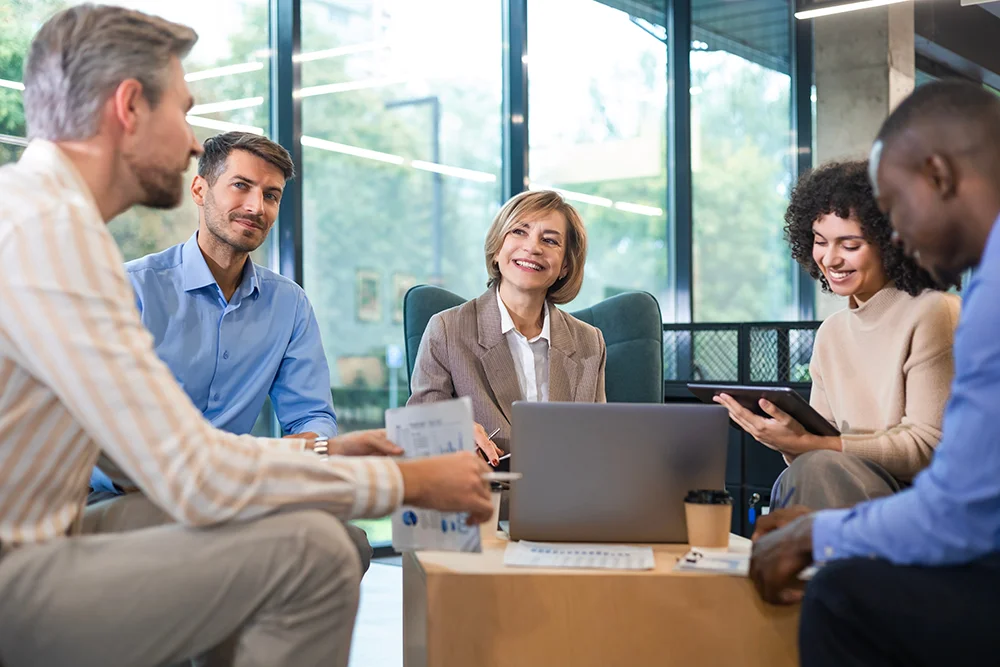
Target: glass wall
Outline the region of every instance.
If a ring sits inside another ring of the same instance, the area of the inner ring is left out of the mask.
[[[638,289],[657,295],[668,321],[673,300],[668,282],[666,141],[667,105],[667,53],[663,11],[649,6],[639,17],[595,0],[528,0],[529,174],[531,189],[556,188],[580,211],[588,232],[589,249],[582,292],[567,309],[585,307],[620,292]]]
[[[694,266],[694,319],[705,322],[796,319],[797,313],[792,280],[793,263],[782,235],[783,215],[795,176],[790,99],[790,4],[766,0],[727,3],[698,0],[693,1],[693,40],[691,54],[691,98]]]
[[[151,13],[192,26],[200,35],[199,41],[184,63],[188,81],[196,102],[189,119],[199,139],[204,140],[222,131],[238,129],[264,134],[268,128],[269,104],[268,0],[214,0],[208,3],[198,0],[128,0],[111,3]],[[23,62],[31,37],[46,19],[57,11],[77,3],[58,0],[3,0],[0,4],[0,78],[9,83],[0,86],[0,134],[8,137],[0,143],[0,163],[18,159],[22,148],[14,142],[26,134],[19,87],[23,74]],[[198,209],[186,195],[180,208],[167,212],[136,208],[116,218],[109,226],[126,259],[133,259],[184,241],[198,228]],[[255,253],[256,261],[268,264],[268,243]],[[189,182],[196,170],[193,163],[185,179]]]
[[[302,102],[304,282],[319,321],[331,371],[335,404],[342,431],[383,426],[384,409],[406,403],[407,379],[403,358],[402,299],[408,287],[423,283],[437,284],[470,299],[485,289],[484,234],[500,203],[502,59],[500,0],[355,0],[338,2],[304,0],[302,7]],[[373,543],[388,541],[388,523],[366,525]]]
[[[405,403],[407,382],[403,353],[402,298],[409,286],[431,282],[471,299],[485,290],[484,233],[501,202],[502,161],[521,158],[519,145],[507,156],[502,143],[504,2],[494,0],[301,0],[301,87],[294,93],[301,103],[302,211],[304,285],[318,317],[331,372],[335,404],[343,431],[382,426],[384,409]],[[527,0],[528,24],[510,28],[528,43],[529,188],[558,188],[579,210],[588,228],[590,247],[583,290],[569,310],[589,305],[625,290],[640,289],[657,295],[666,321],[673,321],[672,257],[688,249],[674,247],[670,232],[667,139],[673,111],[669,106],[666,0]],[[785,0],[691,0],[691,159],[693,175],[693,313],[698,322],[796,319],[791,262],[780,228],[794,172],[791,109],[790,4]],[[119,0],[122,4],[193,25],[202,38],[184,64],[197,103],[189,119],[201,140],[228,128],[268,133],[270,95],[269,0]],[[0,164],[17,158],[25,133],[20,86],[26,44],[45,18],[68,3],[64,0],[0,0]],[[135,210],[112,222],[111,229],[129,260],[186,239],[197,226],[197,209],[188,199],[174,212]],[[375,543],[387,537],[383,528],[372,529]],[[254,259],[269,265],[267,246]]]

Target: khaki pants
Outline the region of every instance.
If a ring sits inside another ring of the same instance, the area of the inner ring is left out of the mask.
[[[91,492],[83,518],[82,529],[83,534],[116,533],[169,524],[174,522],[168,515],[149,501],[142,493],[131,492],[123,495],[106,495],[104,499],[99,499],[99,495]],[[363,530],[351,524],[344,524],[347,533],[357,548],[363,575],[369,568],[373,551]]]
[[[120,533],[60,538],[42,544],[15,548],[0,557],[0,662],[6,667],[48,665],[147,667],[179,663],[232,641],[235,646],[230,665],[270,667],[347,666],[361,574],[356,547],[339,520],[321,511],[298,511],[204,529],[165,525]]]

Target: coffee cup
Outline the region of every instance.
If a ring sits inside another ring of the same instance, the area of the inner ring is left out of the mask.
[[[684,502],[689,546],[704,548],[728,548],[732,514],[732,498],[726,490],[691,490],[686,496]]]

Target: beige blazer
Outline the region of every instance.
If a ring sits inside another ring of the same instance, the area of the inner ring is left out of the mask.
[[[411,380],[411,396],[407,405],[427,403],[467,396],[472,400],[474,419],[490,433],[499,426],[501,431],[492,439],[502,450],[509,451],[512,403],[523,398],[508,343],[501,332],[501,317],[495,289],[490,289],[478,298],[437,314],[431,318],[421,340]],[[605,402],[605,373],[606,347],[600,330],[575,318],[547,303],[550,309],[549,400],[553,402]]]

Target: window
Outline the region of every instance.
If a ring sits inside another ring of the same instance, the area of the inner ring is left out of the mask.
[[[582,291],[569,309],[588,306],[622,291],[638,289],[657,295],[665,312],[673,302],[668,278],[666,145],[667,57],[663,11],[650,9],[639,17],[593,0],[529,0],[528,9],[530,185],[532,189],[557,188],[579,211],[588,231],[588,255]]]
[[[694,316],[697,321],[711,322],[796,319],[792,274],[794,268],[782,232],[783,216],[795,172],[792,149],[789,64],[790,20],[788,3],[754,0],[734,4],[694,0],[691,60],[691,95],[694,267]]]
[[[188,118],[201,141],[222,131],[241,129],[263,133],[268,129],[269,101],[268,0],[218,0],[208,3],[198,0],[129,0],[115,3],[192,26],[202,37],[183,64],[197,104]],[[0,163],[17,160],[26,131],[20,90],[15,89],[23,79],[23,62],[31,37],[47,18],[56,12],[75,3],[56,0],[7,0],[0,8],[0,78],[10,83],[0,86]],[[170,212],[136,208],[111,221],[109,228],[127,260],[158,251],[187,239],[199,225],[197,209],[186,193],[180,207]],[[254,254],[257,263],[268,264],[269,241]],[[194,162],[185,178],[188,183],[196,171]]]
[[[486,273],[482,249],[486,230],[500,204],[501,134],[501,3],[483,0],[360,0],[338,3],[302,0],[302,61],[303,169],[304,284],[317,315],[331,371],[335,405],[342,431],[383,426],[384,409],[406,403],[407,381],[403,359],[402,298],[408,288],[421,283],[438,284],[469,299],[485,289]],[[388,542],[390,525],[385,521],[363,523],[373,545]]]

